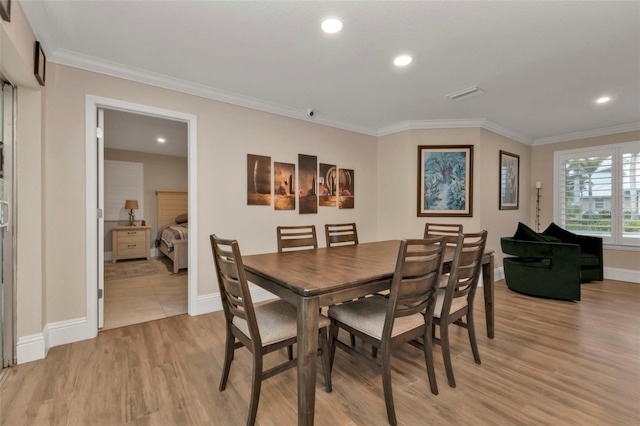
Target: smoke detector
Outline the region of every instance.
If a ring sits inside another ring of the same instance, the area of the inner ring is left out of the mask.
[[[472,86],[449,94],[445,96],[454,101],[461,101],[477,96],[481,95],[485,93],[482,89],[477,86]]]

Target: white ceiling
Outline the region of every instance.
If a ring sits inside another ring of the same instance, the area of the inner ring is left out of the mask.
[[[48,60],[192,93],[228,102],[379,136],[407,128],[482,126],[525,143],[534,144],[565,140],[577,135],[592,135],[640,128],[640,2],[588,1],[349,1],[20,1],[36,36],[43,44]],[[445,95],[476,84],[487,93],[461,102],[449,101]],[[344,30],[335,36],[321,33],[320,20],[329,15],[342,17]],[[391,64],[398,53],[412,53],[415,62],[400,71]],[[608,94],[613,100],[605,105],[594,104],[596,97]],[[307,107],[316,110],[313,118],[306,117]]]
[[[105,148],[142,152],[183,157],[188,157],[188,132],[187,123],[173,120],[115,110],[105,110],[104,119],[104,144]],[[166,141],[160,144],[157,138],[162,138]]]

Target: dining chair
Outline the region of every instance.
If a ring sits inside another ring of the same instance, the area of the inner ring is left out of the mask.
[[[454,324],[467,329],[474,359],[477,364],[481,364],[475,333],[473,306],[479,279],[482,272],[481,264],[487,237],[487,230],[476,233],[469,233],[446,237],[451,242],[454,238],[458,239],[449,277],[446,288],[439,289],[435,306],[432,333],[434,342],[441,346],[449,387],[456,387],[452,366],[449,339],[449,325]],[[440,331],[440,338],[435,337],[436,326]],[[458,238],[462,235],[462,241]]]
[[[424,231],[424,239],[429,235],[456,235],[463,232],[463,224],[448,224],[430,223],[426,223]]]
[[[355,223],[349,223],[345,224],[325,224],[325,228],[326,244],[329,248],[347,245],[358,245],[358,240],[357,229]],[[350,338],[351,346],[355,347],[356,342],[355,339],[355,335],[351,334]]]
[[[432,346],[432,315],[434,311],[438,287],[438,279],[442,270],[444,249],[444,236],[418,240],[401,240],[389,297],[370,297],[347,302],[329,308],[328,315],[331,320],[330,333],[330,369],[333,368],[336,346],[358,358],[381,373],[388,420],[391,425],[397,424],[392,393],[390,360],[392,352],[398,347],[417,338],[421,337],[426,366],[432,394],[438,393],[434,369]],[[338,339],[339,329],[343,329],[370,344],[381,352],[380,364],[358,348],[354,348]],[[420,313],[427,312],[427,316]]]
[[[278,251],[279,253],[297,250],[318,248],[315,224],[306,226],[277,226],[277,235]]]
[[[456,244],[456,236],[463,232],[463,224],[446,224],[430,223],[426,223],[425,226],[423,238],[427,238],[428,236],[435,235],[453,236],[455,238],[447,239],[446,244],[455,248]],[[449,277],[449,273],[445,274],[442,274],[440,278],[440,287],[443,288],[447,285]]]
[[[354,223],[347,223],[345,224],[325,224],[325,229],[326,243],[327,247],[334,247],[344,245],[358,244],[358,238],[356,224]]]
[[[236,240],[221,239],[211,234],[210,239],[225,318],[226,329],[225,357],[219,391],[225,390],[235,350],[244,346],[253,354],[253,363],[250,405],[247,425],[254,425],[256,417],[262,381],[297,365],[297,359],[290,359],[263,372],[263,356],[277,350],[293,345],[297,338],[297,311],[295,306],[281,299],[265,303],[254,307],[248,285],[239,246]],[[319,329],[318,338],[324,372],[326,391],[331,393],[331,382],[327,333],[330,322],[328,318],[319,314]]]

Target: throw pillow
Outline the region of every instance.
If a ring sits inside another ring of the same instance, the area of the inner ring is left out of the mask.
[[[549,242],[549,240],[544,236],[536,232],[527,226],[520,222],[519,221],[517,230],[512,239],[527,241],[542,242]]]

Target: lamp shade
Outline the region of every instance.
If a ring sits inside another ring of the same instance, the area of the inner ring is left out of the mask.
[[[137,200],[126,200],[125,205],[125,209],[134,210],[139,208]]]

